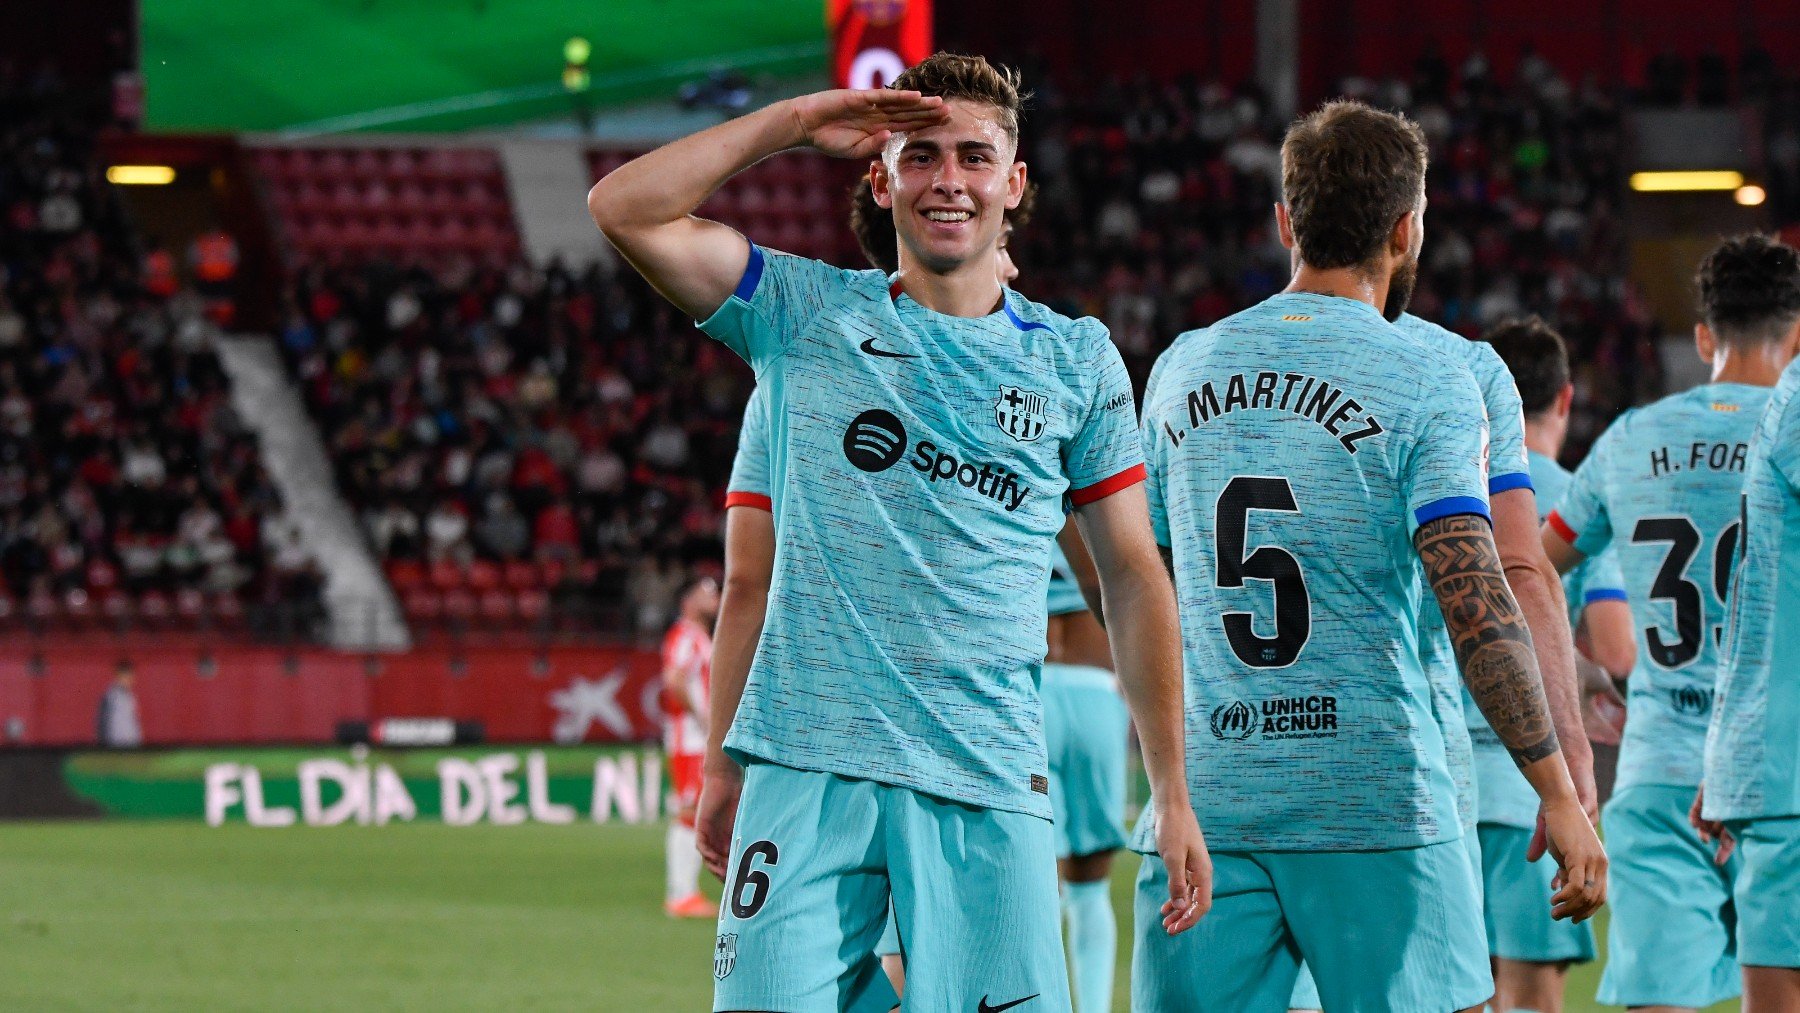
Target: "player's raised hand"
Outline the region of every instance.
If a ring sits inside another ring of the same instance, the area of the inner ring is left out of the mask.
[[[1191,806],[1185,803],[1158,812],[1156,820],[1157,850],[1167,870],[1169,898],[1161,907],[1164,930],[1172,936],[1190,928],[1210,909],[1212,902],[1213,870],[1209,852]]]
[[[1542,815],[1549,850],[1560,869],[1552,885],[1557,889],[1552,898],[1552,918],[1568,919],[1578,923],[1592,916],[1605,901],[1608,890],[1608,858],[1591,823],[1578,802],[1571,799],[1563,803],[1544,806]]]
[[[942,98],[922,96],[919,92],[888,89],[849,90],[841,89],[815,93],[791,99],[791,107],[800,130],[810,145],[830,155],[847,158],[869,158],[879,152],[893,134],[941,124],[950,116]]]
[[[702,788],[697,806],[696,819],[697,846],[707,868],[721,880],[725,880],[738,806],[743,784],[742,768],[725,757],[715,761],[709,758],[703,774]]]

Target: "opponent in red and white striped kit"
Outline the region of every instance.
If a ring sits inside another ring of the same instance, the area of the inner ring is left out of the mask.
[[[676,917],[716,918],[716,907],[701,895],[698,882],[701,865],[694,826],[706,742],[712,644],[710,632],[719,608],[719,588],[711,577],[691,581],[680,598],[680,615],[665,636],[662,648],[662,696],[664,703],[664,746],[674,794],[673,818],[668,829],[666,913]]]

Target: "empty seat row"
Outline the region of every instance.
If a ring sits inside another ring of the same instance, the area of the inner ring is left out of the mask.
[[[575,564],[548,559],[544,560],[513,560],[501,563],[478,559],[465,565],[449,560],[441,560],[428,564],[413,560],[392,560],[387,565],[387,575],[396,592],[404,594],[415,589],[430,587],[441,591],[467,589],[479,592],[502,588],[516,590],[554,588],[568,582],[591,583],[598,576],[598,565],[591,561]]]
[[[365,181],[379,179],[397,181],[413,179],[501,178],[501,164],[494,150],[479,148],[336,148],[270,147],[255,150],[253,160],[258,170],[272,179],[351,178]]]

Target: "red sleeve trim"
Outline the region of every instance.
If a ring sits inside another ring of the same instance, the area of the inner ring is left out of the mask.
[[[1071,489],[1069,496],[1072,504],[1077,507],[1092,503],[1146,480],[1147,474],[1145,465],[1140,463],[1097,483],[1078,489]]]
[[[1546,522],[1556,533],[1572,546],[1577,541],[1578,535],[1560,516],[1556,511],[1552,511],[1547,517]]]
[[[739,506],[750,507],[772,513],[772,500],[769,496],[751,492],[741,491],[728,491],[725,501],[726,509]]]

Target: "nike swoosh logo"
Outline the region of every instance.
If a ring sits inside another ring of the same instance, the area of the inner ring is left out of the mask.
[[[877,354],[883,358],[919,358],[914,354],[908,354],[903,351],[889,351],[875,347],[875,338],[870,338],[858,346],[864,353]],[[1007,1009],[1001,1005],[994,1009]],[[1030,999],[1037,999],[1034,994]]]
[[[1038,997],[1041,994],[1035,994],[998,1005],[990,1005],[987,1000],[987,996],[983,996],[978,1006],[978,1013],[998,1013],[1013,1008]]]

